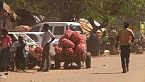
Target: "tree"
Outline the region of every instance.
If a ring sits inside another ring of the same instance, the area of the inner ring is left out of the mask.
[[[28,10],[31,11],[42,14],[49,18],[50,17],[61,19],[58,21],[70,21],[74,16],[77,18],[84,17],[82,18],[87,18],[91,16],[93,19],[97,20],[101,23],[101,27],[107,27],[110,23],[114,23],[116,20],[117,19],[127,20],[127,19],[131,18],[139,20],[144,20],[145,12],[144,14],[145,6],[144,8],[145,2],[144,0],[14,0],[16,1],[10,0],[4,0],[8,3],[12,3],[10,5],[16,10],[19,8],[23,8]]]

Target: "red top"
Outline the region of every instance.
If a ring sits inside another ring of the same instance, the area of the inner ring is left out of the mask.
[[[2,37],[1,44],[2,49],[3,48],[7,48],[11,46],[12,44],[11,37],[7,35],[3,38]]]

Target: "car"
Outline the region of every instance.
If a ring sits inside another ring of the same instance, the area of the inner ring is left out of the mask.
[[[64,33],[67,29],[69,29],[73,31],[78,31],[82,33],[83,33],[82,29],[81,28],[81,24],[77,22],[42,22],[44,23],[40,23],[32,27],[33,28],[29,31],[32,32],[44,32],[42,31],[43,27],[44,24],[48,24],[50,26],[49,30],[54,34],[56,38],[60,38]]]

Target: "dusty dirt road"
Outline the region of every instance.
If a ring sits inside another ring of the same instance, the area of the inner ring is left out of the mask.
[[[81,69],[63,70],[64,69],[58,70],[51,70],[48,72],[38,72],[34,69],[35,70],[29,70],[25,73],[19,72],[9,72],[8,78],[6,79],[0,79],[0,82],[145,82],[145,54],[143,55],[133,55],[135,54],[131,55],[130,66],[130,71],[126,73],[120,73],[122,72],[121,67],[120,60],[120,56],[118,55],[112,56],[94,57],[93,56],[92,63],[92,68],[88,69],[83,68]]]

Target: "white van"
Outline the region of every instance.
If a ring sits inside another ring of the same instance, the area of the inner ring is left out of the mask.
[[[51,32],[55,35],[56,38],[60,38],[61,34],[62,36],[66,30],[69,29],[73,31],[78,31],[82,33],[84,31],[82,31],[80,23],[76,22],[42,22],[44,23],[40,23],[32,27],[33,28],[29,31],[34,32],[42,32],[43,26],[45,24],[47,24],[51,27],[49,28]]]

